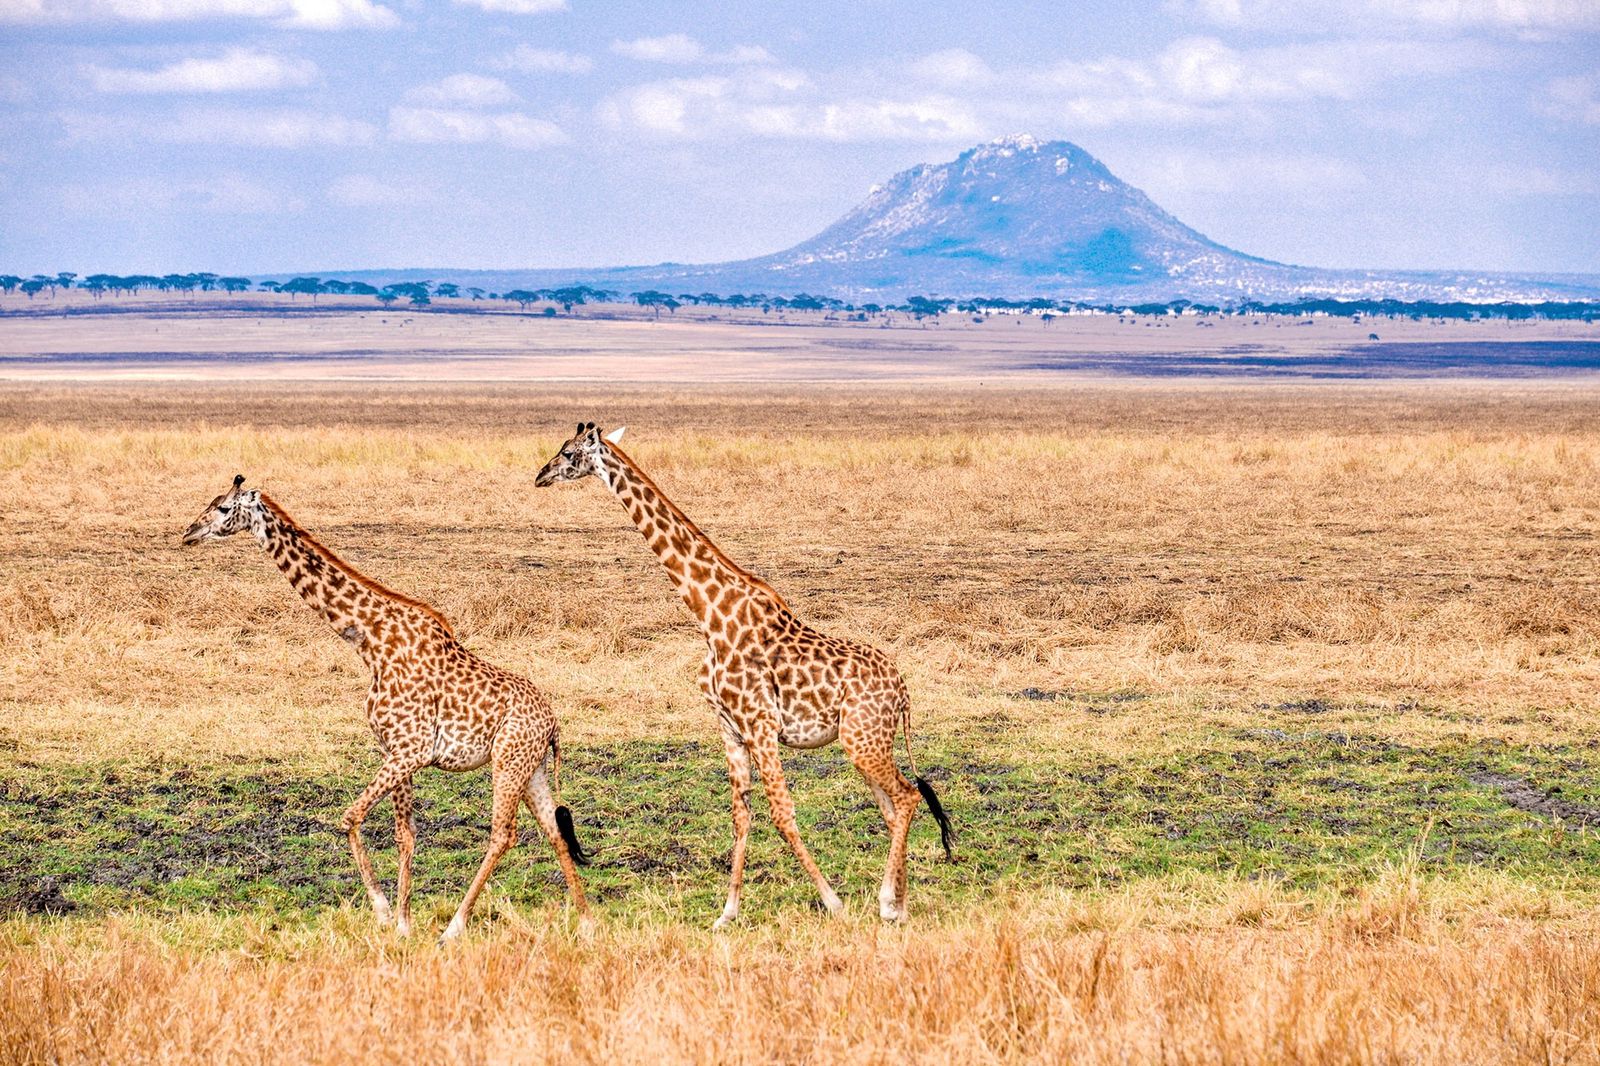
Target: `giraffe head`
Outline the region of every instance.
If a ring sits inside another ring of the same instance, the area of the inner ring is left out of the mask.
[[[226,492],[215,498],[189,527],[182,539],[183,545],[191,545],[205,540],[226,537],[251,528],[253,514],[260,506],[260,491],[243,489],[244,475],[236,475],[232,485]]]
[[[603,475],[607,442],[616,443],[621,440],[626,427],[620,427],[605,434],[592,422],[579,424],[575,433],[540,471],[535,480],[535,486],[544,487],[560,482],[576,480],[592,475]]]

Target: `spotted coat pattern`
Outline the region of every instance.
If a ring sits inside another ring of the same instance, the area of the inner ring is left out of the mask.
[[[553,784],[560,762],[557,722],[548,698],[529,681],[482,660],[458,642],[446,620],[432,608],[368,579],[318,542],[265,493],[243,489],[241,476],[228,492],[216,498],[184,534],[185,545],[249,530],[298,592],[362,658],[373,675],[366,699],[366,717],[383,754],[383,762],[372,782],[346,811],[340,824],[381,925],[395,922],[402,936],[410,931],[411,866],[415,849],[413,774],[426,767],[463,772],[491,764],[493,785],[491,832],[486,856],[442,939],[451,940],[462,932],[476,900],[501,857],[515,843],[517,807],[525,802],[554,848],[576,909],[588,913],[573,855],[561,833]],[[399,862],[396,921],[361,841],[360,827],[373,806],[392,795]]]
[[[800,838],[781,763],[779,745],[813,749],[837,739],[870,788],[891,835],[890,849],[879,897],[881,917],[900,921],[906,914],[906,845],[920,793],[900,772],[892,756],[896,730],[904,725],[909,759],[909,696],[897,668],[876,648],[823,634],[801,622],[773,588],[732,562],[618,446],[621,429],[604,436],[592,423],[583,425],[536,477],[537,485],[597,476],[617,497],[665,569],[677,593],[697,621],[708,645],[698,682],[720,723],[732,793],[733,851],[729,894],[717,927],[737,917],[751,814],[748,805],[752,765],[759,771],[773,819],[831,913],[842,913],[842,904]]]

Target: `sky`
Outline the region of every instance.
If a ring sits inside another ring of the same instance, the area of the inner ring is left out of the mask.
[[[668,3],[625,0],[0,0],[0,272],[264,273],[410,267],[519,268],[720,261],[774,252],[819,232],[895,172],[1013,132],[1073,141],[1206,236],[1251,254],[1308,266],[1600,273],[1600,0],[1113,0],[968,4],[871,0]]]

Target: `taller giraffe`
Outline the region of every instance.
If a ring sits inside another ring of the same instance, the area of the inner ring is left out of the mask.
[[[910,747],[910,703],[903,679],[888,658],[875,648],[822,634],[799,621],[775,589],[732,562],[618,446],[625,427],[606,434],[587,422],[536,475],[536,487],[594,476],[616,495],[668,573],[675,590],[696,619],[709,647],[698,680],[720,722],[731,784],[734,843],[729,894],[716,928],[737,917],[750,819],[748,803],[752,759],[760,774],[774,821],[833,915],[844,907],[800,839],[777,745],[815,749],[837,738],[870,787],[892,835],[879,900],[881,918],[897,922],[906,916],[906,839],[921,794],[939,824],[946,853],[953,860],[950,825],[933,788],[923,777],[910,784],[893,761],[895,731],[904,726],[908,761],[916,775]]]
[[[228,491],[214,499],[183,536],[185,546],[249,530],[300,594],[359,654],[372,672],[365,713],[385,758],[375,778],[345,813],[340,823],[381,926],[396,921],[361,842],[360,828],[371,808],[392,792],[398,854],[398,933],[410,934],[411,863],[415,848],[413,774],[428,765],[449,771],[471,771],[492,760],[493,810],[488,851],[467,893],[440,941],[445,943],[462,933],[474,904],[501,857],[515,843],[517,806],[526,801],[554,848],[576,908],[587,919],[588,908],[574,862],[588,862],[576,838],[570,810],[556,804],[551,785],[560,765],[557,723],[549,701],[532,683],[482,660],[462,646],[443,617],[428,605],[393,591],[358,572],[317,541],[264,492],[244,489],[241,474]]]

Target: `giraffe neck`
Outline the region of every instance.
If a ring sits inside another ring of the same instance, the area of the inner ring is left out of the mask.
[[[695,616],[704,632],[722,629],[722,620],[753,600],[770,609],[787,610],[787,605],[770,586],[733,563],[616,445],[607,443],[600,474],[609,489],[616,495],[654,553],[658,556],[680,598]]]
[[[376,630],[398,608],[419,606],[367,578],[320,543],[263,493],[250,525],[253,534],[287,578],[297,593],[330,624],[336,633],[362,650],[364,655],[379,655],[388,642],[376,640]]]

